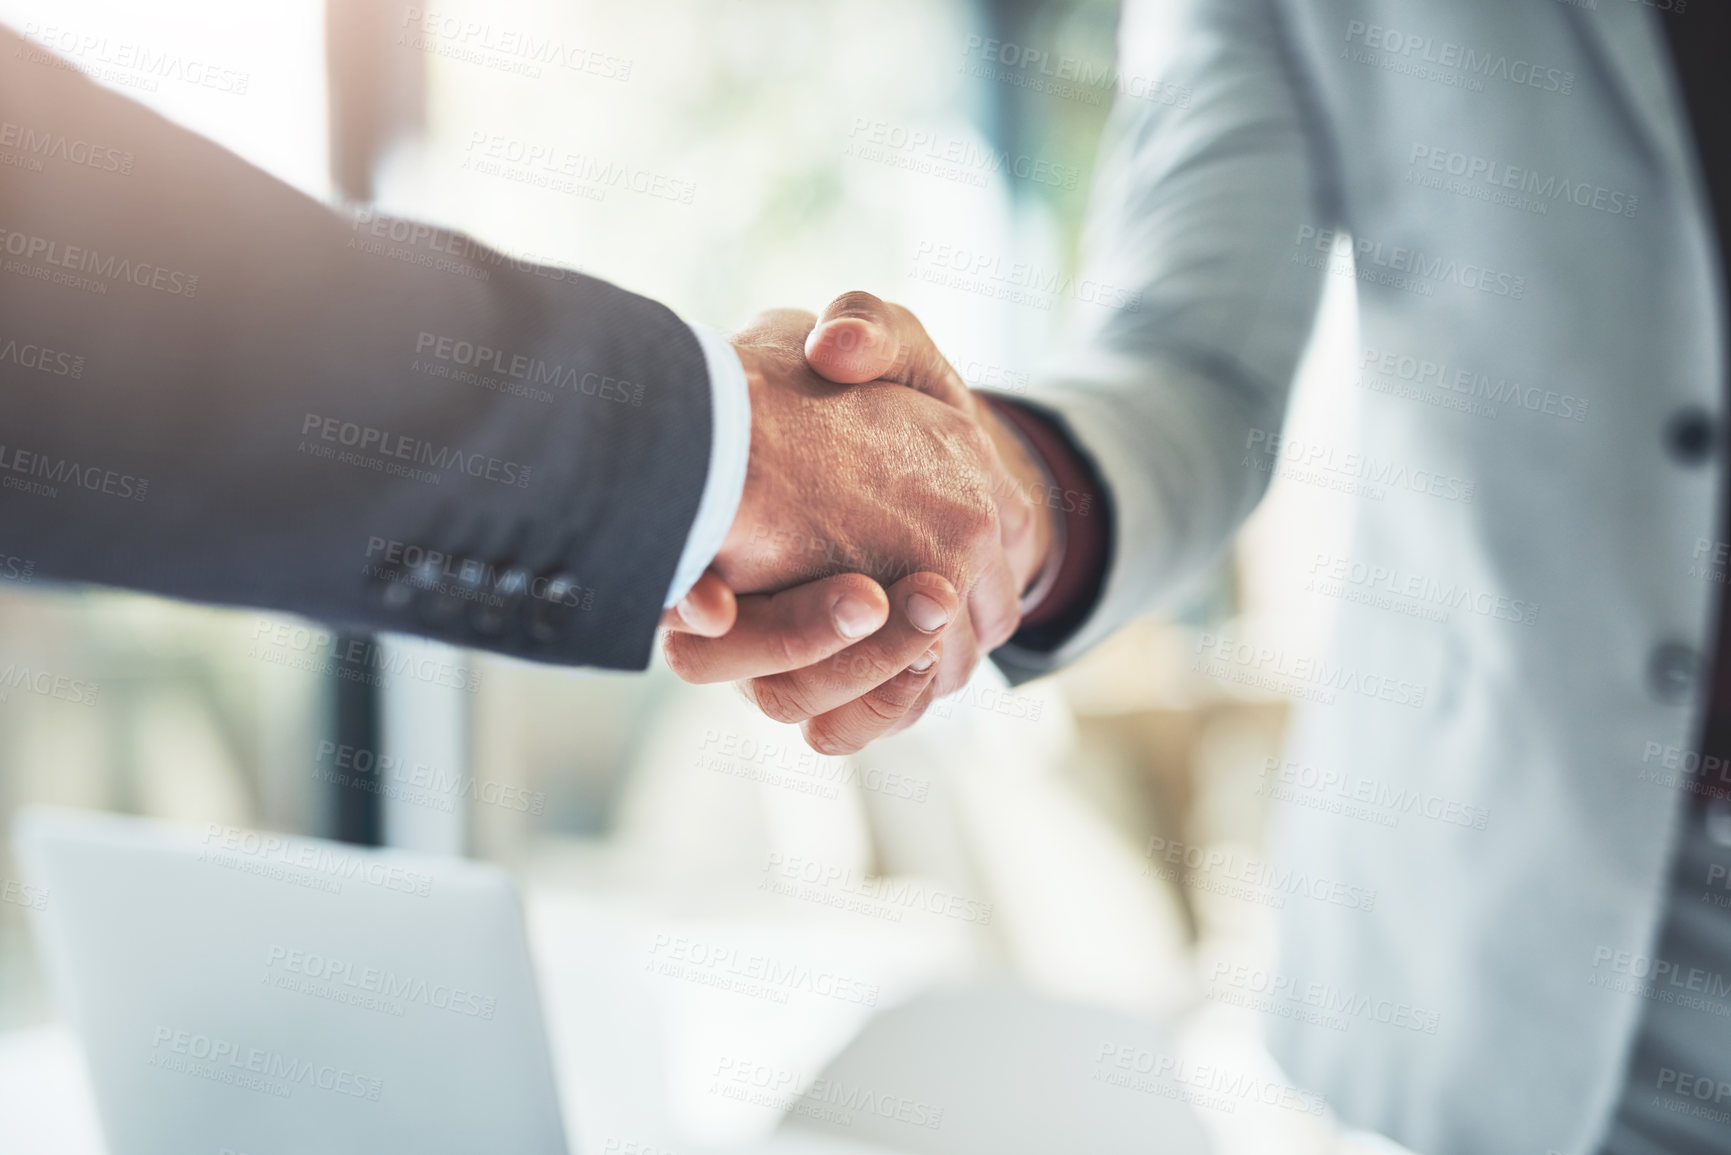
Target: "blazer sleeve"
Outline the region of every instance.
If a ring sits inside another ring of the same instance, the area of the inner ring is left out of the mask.
[[[1092,614],[1061,645],[1041,650],[1013,641],[993,656],[1013,679],[1031,677],[1071,661],[1132,617],[1171,597],[1216,563],[1270,480],[1267,438],[1281,430],[1292,377],[1315,318],[1326,260],[1326,145],[1308,114],[1273,0],[1130,0],[1122,18],[1117,98],[1093,189],[1078,300],[1072,335],[1030,395],[1091,459],[1111,494],[1112,559]]]
[[[710,391],[702,352],[691,330],[664,306],[578,273],[515,261],[444,229],[327,208],[136,104],[102,89],[3,27],[0,31],[0,361],[0,545],[44,577],[121,586],[185,599],[294,612],[338,624],[407,632],[537,660],[618,668],[646,666],[658,617],[701,495],[710,449]]]

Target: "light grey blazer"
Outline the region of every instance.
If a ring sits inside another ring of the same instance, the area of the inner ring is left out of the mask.
[[[1343,601],[1332,654],[1251,653],[1226,643],[1197,657],[1221,678],[1267,680],[1301,699],[1291,758],[1390,806],[1416,792],[1427,801],[1392,828],[1307,806],[1292,806],[1272,868],[1305,881],[1286,901],[1280,973],[1286,1008],[1348,1009],[1320,1026],[1272,1016],[1274,1048],[1296,1079],[1325,1093],[1343,1117],[1431,1155],[1592,1150],[1610,1112],[1645,991],[1654,998],[1652,944],[1684,791],[1665,782],[1688,748],[1706,681],[1721,465],[1699,436],[1721,413],[1725,369],[1717,248],[1659,20],[1677,18],[1626,0],[1597,0],[1596,9],[1545,0],[1131,0],[1122,23],[1121,74],[1162,99],[1120,98],[1097,187],[1089,275],[1142,293],[1138,308],[1095,312],[1043,394],[1098,462],[1114,496],[1117,551],[1098,612],[1048,663],[1069,659],[1215,561],[1277,468],[1362,495],[1350,555],[1323,575]],[[1339,228],[1356,246],[1364,413],[1357,441],[1296,446],[1273,441],[1326,275],[1354,275],[1327,251],[1327,231]],[[1372,909],[1338,898],[1375,892]]]

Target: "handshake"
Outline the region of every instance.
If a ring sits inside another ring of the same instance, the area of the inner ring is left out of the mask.
[[[1021,622],[1025,594],[1034,601],[1050,586],[1063,552],[1064,523],[1045,494],[1051,480],[1045,460],[1004,413],[965,385],[909,311],[861,292],[838,297],[819,318],[793,309],[765,313],[731,340],[747,377],[752,418],[747,476],[737,514],[718,556],[691,591],[663,616],[665,654],[671,669],[688,682],[735,681],[769,718],[801,725],[806,741],[822,754],[846,754],[916,721],[933,698],[960,689],[983,654],[1008,640]]]

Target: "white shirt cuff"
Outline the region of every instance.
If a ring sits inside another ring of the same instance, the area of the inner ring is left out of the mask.
[[[712,420],[712,437],[706,478],[702,496],[664,605],[670,608],[683,598],[716,557],[736,516],[743,490],[749,458],[751,423],[749,394],[743,366],[728,342],[703,327],[691,325],[703,352],[710,384]]]

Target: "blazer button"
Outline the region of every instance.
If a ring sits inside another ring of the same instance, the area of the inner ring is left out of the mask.
[[[1655,698],[1666,704],[1679,705],[1689,701],[1699,676],[1700,656],[1692,647],[1676,642],[1665,642],[1655,647],[1650,655],[1647,671],[1648,688]]]
[[[428,625],[444,626],[459,618],[465,608],[474,602],[474,594],[481,588],[480,567],[466,563],[455,572],[443,571],[430,560],[416,568],[416,584],[421,594],[417,599],[421,621]]]
[[[1713,419],[1707,411],[1698,407],[1688,407],[1675,412],[1666,423],[1664,434],[1666,448],[1673,461],[1681,465],[1700,465],[1709,458],[1715,447],[1716,433]]]
[[[477,633],[486,636],[498,636],[517,611],[528,584],[528,574],[521,569],[513,568],[505,571],[498,577],[492,590],[482,595],[474,602],[470,615],[470,624]]]
[[[580,595],[580,584],[574,576],[564,571],[548,577],[544,594],[532,600],[529,617],[528,634],[533,641],[544,644],[553,641],[563,632],[571,617],[571,608],[566,602]]]

